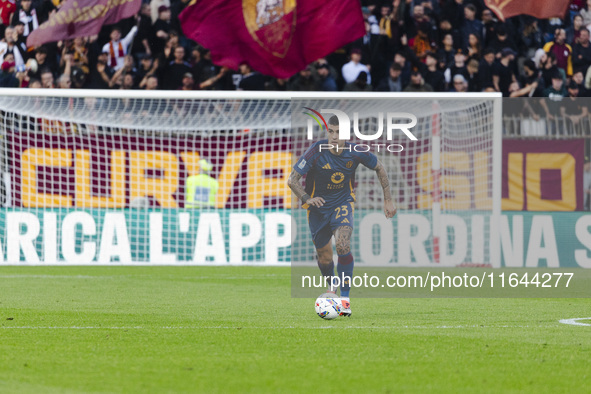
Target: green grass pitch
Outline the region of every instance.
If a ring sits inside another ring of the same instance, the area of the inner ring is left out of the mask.
[[[591,391],[591,327],[560,324],[559,319],[591,317],[591,299],[354,299],[352,317],[326,322],[314,314],[313,300],[290,298],[290,268],[246,267],[0,267],[0,393],[146,393],[321,392],[325,393],[480,392],[582,393]]]

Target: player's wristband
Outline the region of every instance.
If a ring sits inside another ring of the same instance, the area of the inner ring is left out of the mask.
[[[311,196],[307,194],[304,194],[301,198],[302,202],[305,203],[311,198]]]

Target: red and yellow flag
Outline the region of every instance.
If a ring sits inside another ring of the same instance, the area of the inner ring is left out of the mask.
[[[247,63],[254,69],[264,74],[280,78],[286,78],[305,68],[308,64],[359,38],[366,33],[359,0],[194,0],[190,4],[179,16],[184,34],[211,51],[212,59],[215,64],[237,69],[240,64]]]
[[[565,14],[567,8],[571,0],[485,0],[485,4],[489,8],[502,20],[521,14],[530,15],[540,19],[556,17],[562,18]]]

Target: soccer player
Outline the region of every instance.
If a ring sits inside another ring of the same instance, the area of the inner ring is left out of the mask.
[[[341,315],[350,316],[351,312],[349,295],[354,263],[350,247],[353,224],[355,196],[353,188],[355,172],[359,164],[375,170],[383,190],[385,217],[392,218],[396,213],[396,208],[391,195],[388,176],[382,164],[375,155],[369,152],[358,152],[354,150],[355,144],[339,139],[339,124],[337,116],[333,116],[329,119],[326,139],[315,142],[296,163],[287,183],[296,196],[304,203],[302,208],[307,208],[309,226],[317,253],[317,260],[321,273],[329,282],[329,292],[335,293],[336,289],[332,286],[334,273],[333,250],[331,240],[335,236],[338,259],[337,270],[340,281],[341,298],[343,308]],[[302,185],[301,177],[307,173],[305,189]]]

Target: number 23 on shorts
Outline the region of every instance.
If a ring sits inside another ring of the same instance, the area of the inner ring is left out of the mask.
[[[341,217],[345,217],[349,215],[349,209],[351,209],[351,213],[353,213],[353,206],[351,202],[350,205],[343,205],[339,207],[335,208],[336,216],[335,214],[335,219],[339,219]]]

